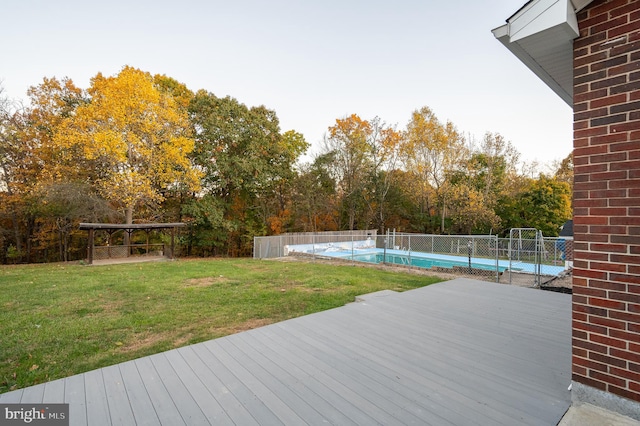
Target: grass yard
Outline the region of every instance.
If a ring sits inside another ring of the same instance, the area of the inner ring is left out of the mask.
[[[354,300],[355,296],[385,289],[401,291],[424,286],[441,280],[434,277],[351,266],[341,266],[319,263],[264,261],[249,259],[208,259],[97,266],[83,266],[75,264],[0,266],[0,393],[64,377],[151,354],[303,315],[341,306]]]

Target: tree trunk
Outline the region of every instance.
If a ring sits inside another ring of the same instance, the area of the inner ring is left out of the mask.
[[[20,228],[17,215],[14,208],[12,208],[11,216],[13,225],[14,236],[16,244],[16,249],[19,254],[22,259],[23,246],[22,233],[20,232]]]

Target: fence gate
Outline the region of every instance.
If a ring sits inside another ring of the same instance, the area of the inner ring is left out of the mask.
[[[541,272],[543,257],[545,253],[545,246],[542,232],[534,228],[511,228],[510,233],[508,254],[509,258],[509,283],[512,284],[513,275],[513,271],[518,271],[518,275],[522,277],[533,277],[534,286],[540,286],[541,282]]]

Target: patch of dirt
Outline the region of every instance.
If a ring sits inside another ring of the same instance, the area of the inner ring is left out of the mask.
[[[187,334],[179,337],[174,340],[173,343],[174,348],[178,348],[187,345],[191,340],[193,336],[192,332]]]
[[[182,286],[183,288],[196,287],[207,287],[216,284],[228,283],[231,280],[222,276],[217,277],[210,277],[196,278],[184,280]]]
[[[150,347],[154,345],[165,338],[167,337],[163,334],[157,333],[159,334],[150,334],[145,337],[139,336],[134,337],[135,340],[130,344],[125,345],[118,347],[117,352],[124,353],[132,353]]]
[[[214,330],[215,334],[225,335],[229,335],[253,329],[268,325],[274,322],[272,319],[266,318],[254,318],[238,324],[223,328],[218,328]]]

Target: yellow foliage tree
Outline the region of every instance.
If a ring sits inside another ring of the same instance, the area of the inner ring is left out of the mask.
[[[412,117],[407,127],[406,136],[401,150],[406,170],[415,175],[420,186],[419,190],[422,212],[428,211],[433,203],[429,203],[429,198],[435,197],[440,206],[442,214],[441,232],[444,232],[444,223],[447,194],[449,188],[448,181],[452,171],[456,169],[466,154],[463,139],[451,122],[441,123],[430,108],[424,107],[413,112]]]
[[[371,167],[370,154],[371,147],[368,142],[372,132],[371,124],[366,120],[361,119],[358,115],[354,114],[342,119],[337,119],[334,126],[329,127],[329,136],[324,139],[324,151],[333,156],[332,168],[337,184],[337,189],[348,218],[348,229],[354,229],[357,210],[361,199],[366,177]]]
[[[176,189],[197,190],[200,176],[188,158],[194,147],[194,141],[190,134],[188,119],[185,111],[167,90],[160,90],[151,74],[126,66],[115,77],[104,77],[100,72],[91,81],[91,86],[88,90],[89,101],[81,105],[62,122],[54,138],[55,144],[61,149],[79,153],[94,169],[94,185],[103,196],[125,212],[126,223],[132,223],[135,209],[143,202],[159,202],[163,200],[163,192]]]

